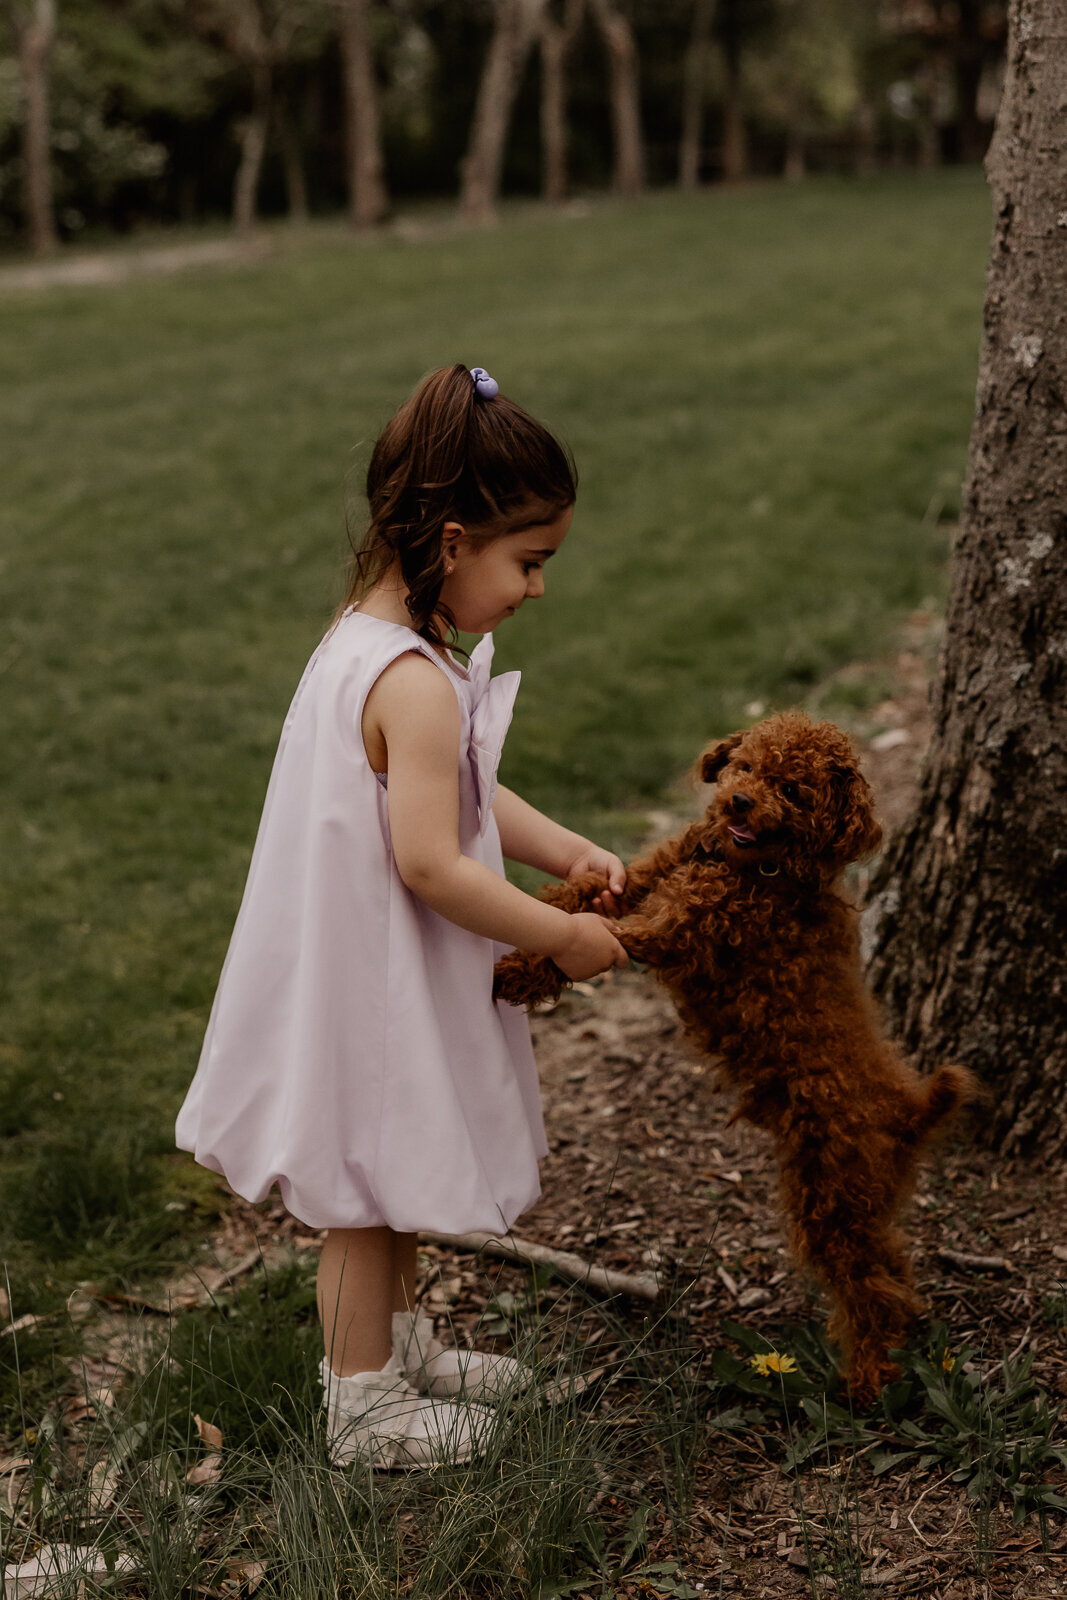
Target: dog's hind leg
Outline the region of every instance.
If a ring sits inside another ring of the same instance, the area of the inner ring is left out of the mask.
[[[903,1347],[926,1308],[915,1287],[911,1265],[901,1234],[893,1232],[854,1240],[856,1247],[827,1284],[835,1306],[829,1324],[830,1335],[844,1352],[844,1374],[856,1403],[865,1405],[874,1400],[885,1383],[899,1376],[900,1370],[888,1352]]]
[[[937,1070],[930,1079],[919,1080],[923,1095],[906,1114],[905,1124],[907,1136],[919,1147],[936,1133],[943,1124],[964,1106],[977,1100],[982,1092],[978,1081],[970,1071],[960,1065],[946,1065]]]

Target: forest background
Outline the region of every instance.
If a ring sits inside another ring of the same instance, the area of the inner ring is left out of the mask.
[[[388,0],[58,0],[8,0],[0,10],[0,239],[46,252],[62,240],[232,215],[245,230],[258,213],[299,218],[348,208],[361,225],[380,223],[397,200],[456,194],[468,218],[489,218],[500,193],[561,199],[576,190],[735,181],[752,174],[859,171],[982,159],[991,130],[1003,74],[1006,0]]]

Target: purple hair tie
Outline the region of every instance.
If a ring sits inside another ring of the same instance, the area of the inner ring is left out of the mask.
[[[476,397],[485,400],[493,399],[499,392],[497,383],[483,367],[475,367],[470,370]]]

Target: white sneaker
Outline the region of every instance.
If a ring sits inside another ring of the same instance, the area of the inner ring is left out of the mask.
[[[508,1395],[520,1394],[533,1378],[531,1368],[508,1356],[445,1347],[434,1335],[432,1319],[423,1313],[394,1312],[392,1321],[393,1359],[410,1383],[423,1393],[435,1397],[463,1396],[470,1401],[493,1404]]]
[[[324,1358],[320,1366],[328,1423],[328,1444],[332,1459],[338,1466],[360,1459],[380,1470],[431,1467],[445,1462],[460,1464],[483,1452],[492,1416],[486,1408],[465,1402],[457,1404],[421,1397],[407,1380],[394,1355],[380,1372],[365,1372],[343,1377],[336,1376]]]

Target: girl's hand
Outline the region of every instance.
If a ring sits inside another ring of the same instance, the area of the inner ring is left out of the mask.
[[[591,912],[579,912],[568,916],[569,926],[565,942],[551,953],[551,958],[570,980],[587,979],[612,967],[626,968],[629,964],[628,954],[612,932],[608,919]]]
[[[626,882],[626,870],[621,860],[615,855],[588,842],[585,848],[568,866],[566,877],[570,878],[591,871],[599,872],[608,878],[609,888],[601,895],[592,901],[597,911],[612,916],[618,915],[620,909],[614,897],[623,893]]]

